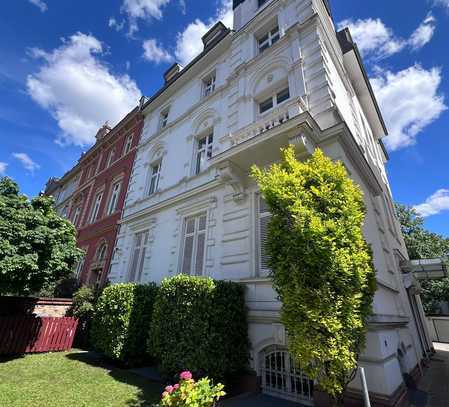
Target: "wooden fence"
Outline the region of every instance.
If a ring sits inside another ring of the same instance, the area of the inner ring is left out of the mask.
[[[23,316],[2,316],[0,319],[0,355],[10,355],[28,353],[35,353],[53,351],[65,351],[71,349],[78,322],[76,318],[64,317],[57,318],[49,317]]]

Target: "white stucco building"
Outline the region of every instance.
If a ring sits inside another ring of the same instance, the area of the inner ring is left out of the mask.
[[[286,333],[279,321],[280,305],[271,286],[264,253],[264,242],[269,215],[255,184],[247,175],[252,164],[265,165],[280,160],[279,148],[293,143],[300,159],[305,159],[317,146],[333,159],[343,161],[352,178],[363,188],[367,210],[364,233],[373,250],[378,287],[365,350],[359,363],[366,368],[369,389],[375,402],[397,405],[404,401],[405,389],[403,374],[416,374],[418,363],[432,347],[422,321],[422,309],[412,275],[403,276],[400,264],[408,257],[393,208],[391,195],[384,165],[388,157],[381,141],[387,132],[357,49],[346,29],[336,35],[328,3],[322,0],[234,0],[234,31],[218,23],[203,37],[204,51],[183,69],[176,65],[167,70],[165,86],[155,95],[142,103],[145,124],[132,174],[109,277],[111,282],[157,282],[181,272],[237,281],[246,285],[251,347],[251,366],[260,378],[262,391],[313,404],[313,388],[292,367],[285,351]],[[357,377],[349,386],[355,398],[359,397],[360,381]]]

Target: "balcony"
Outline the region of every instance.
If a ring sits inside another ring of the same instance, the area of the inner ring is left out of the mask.
[[[299,158],[307,156],[313,152],[321,134],[320,129],[310,114],[299,101],[295,100],[285,104],[265,115],[258,121],[234,133],[229,134],[220,139],[221,144],[227,143],[227,147],[220,153],[210,159],[210,166],[217,168],[217,178],[231,186],[234,190],[236,197],[240,198],[244,197],[249,172],[252,165],[263,167],[280,160],[280,149],[293,144]]]
[[[228,142],[230,147],[237,145],[247,140],[258,136],[285,123],[292,118],[299,115],[307,110],[305,103],[301,98],[295,98],[273,109],[268,113],[262,116],[255,122],[243,128],[235,133],[231,133],[221,138],[219,142],[224,143]]]
[[[317,124],[305,108],[303,103],[296,99],[277,108],[250,125],[243,128],[237,132],[228,134],[220,139],[220,143],[225,144],[225,150],[210,159],[210,165],[218,165],[225,161],[231,161],[243,171],[248,171],[252,164],[265,165],[274,161],[278,161],[280,148],[293,144],[297,148],[298,154],[302,152],[313,151],[314,140],[316,141],[320,131]]]

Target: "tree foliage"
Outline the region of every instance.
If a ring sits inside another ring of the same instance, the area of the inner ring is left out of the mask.
[[[401,227],[408,253],[410,258],[416,260],[434,258],[447,258],[449,254],[449,239],[425,229],[424,224],[424,219],[417,213],[413,207],[400,204],[395,204],[396,211]],[[421,297],[426,314],[433,314],[439,312],[441,302],[449,301],[449,277],[442,280],[425,280],[420,282],[422,288]]]
[[[425,229],[424,224],[424,220],[412,207],[400,204],[395,204],[395,208],[404,238],[410,259],[424,259],[445,257],[449,255],[449,239]]]
[[[441,313],[441,302],[449,302],[449,277],[445,278],[440,280],[427,280],[421,281],[421,285],[422,289],[421,293],[421,297],[423,304],[424,309],[426,314],[437,314]]]
[[[31,200],[19,192],[18,185],[9,178],[5,177],[0,180],[0,294],[11,294],[26,295],[32,293],[39,292],[43,287],[51,285],[71,274],[73,266],[82,253],[76,246],[76,230],[71,223],[58,215],[53,208],[53,200],[45,196],[39,196]]]
[[[283,159],[280,164],[274,164],[267,170],[254,167],[252,172],[270,209],[272,216],[269,226],[268,243],[269,262],[274,286],[282,302],[281,319],[288,333],[288,344],[291,354],[310,378],[317,379],[321,387],[334,397],[338,397],[347,385],[351,371],[357,366],[358,355],[364,344],[367,319],[371,313],[371,307],[376,285],[371,253],[363,237],[362,229],[365,213],[362,192],[349,178],[342,163],[334,163],[318,149],[307,162],[299,162],[295,157],[294,148],[282,149]]]

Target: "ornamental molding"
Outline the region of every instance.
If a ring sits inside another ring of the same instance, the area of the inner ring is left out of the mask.
[[[247,198],[246,188],[247,188],[245,175],[242,170],[235,165],[229,161],[220,164],[217,168],[217,179],[221,182],[225,184],[230,186],[233,190],[233,199],[235,203],[242,202]]]

